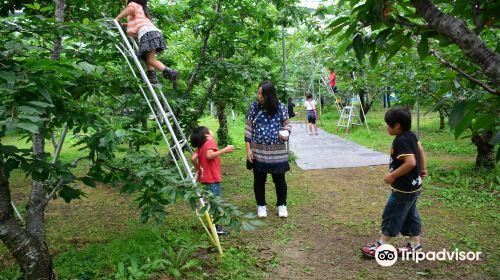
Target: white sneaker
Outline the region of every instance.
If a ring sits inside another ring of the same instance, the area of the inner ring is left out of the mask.
[[[286,218],[288,216],[287,207],[288,206],[283,205],[282,206],[278,206],[278,216],[281,218]]]
[[[266,206],[257,206],[257,217],[262,218],[267,217],[267,210]]]

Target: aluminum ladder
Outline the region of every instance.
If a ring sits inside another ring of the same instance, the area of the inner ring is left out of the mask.
[[[347,106],[343,107],[342,112],[337,124],[336,132],[338,133],[340,127],[341,128],[345,128],[345,134],[348,135],[349,129],[351,126],[358,125],[363,125],[363,124],[358,113],[355,105],[350,105],[352,106]]]
[[[115,44],[116,49],[121,53],[129,67],[134,77],[137,78],[137,70],[144,83],[143,85],[139,85],[139,89],[151,112],[166,144],[178,171],[182,179],[189,179],[193,184],[197,184],[197,174],[194,169],[189,164],[185,155],[185,151],[192,153],[193,151],[182,129],[165,96],[159,87],[153,87],[146,75],[143,67],[136,54],[138,46],[134,39],[127,36],[124,32],[120,24],[117,20],[113,20],[114,26],[118,31],[123,42]],[[199,214],[196,209],[197,216],[212,242],[217,249],[220,256],[223,254],[221,244],[211,217],[206,209],[204,213]],[[199,198],[198,203],[200,209],[206,205],[202,197],[198,194]],[[206,219],[207,225],[203,222],[202,216]],[[147,90],[143,88],[144,84]],[[156,106],[156,112],[153,106]],[[132,60],[133,64],[129,61]]]

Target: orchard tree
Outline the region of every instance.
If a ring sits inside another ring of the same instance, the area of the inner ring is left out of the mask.
[[[495,164],[494,153],[495,146],[500,142],[500,128],[498,116],[500,105],[500,58],[497,34],[498,28],[496,14],[500,7],[499,1],[453,1],[407,0],[403,1],[347,0],[330,7],[321,8],[318,13],[335,15],[327,27],[327,33],[338,36],[342,43],[341,49],[353,48],[359,61],[363,61],[367,54],[372,65],[376,65],[382,56],[387,61],[401,51],[406,53],[415,47],[422,61],[430,61],[441,64],[455,72],[456,76],[448,82],[447,90],[441,91],[453,93],[455,102],[450,112],[450,125],[454,130],[458,139],[466,130],[477,148],[476,167],[493,168]],[[497,152],[497,160],[500,159],[500,152]]]
[[[143,131],[141,125],[144,114],[149,114],[137,99],[132,98],[140,81],[133,79],[118,53],[112,46],[118,38],[116,32],[93,19],[71,14],[72,22],[64,22],[64,1],[56,0],[53,8],[38,4],[26,5],[26,12],[24,16],[0,19],[2,27],[0,31],[0,238],[16,260],[24,277],[28,279],[56,279],[55,271],[45,236],[45,212],[48,204],[54,199],[62,198],[68,203],[83,196],[82,183],[94,188],[97,181],[119,187],[122,192],[139,193],[137,202],[142,211],[141,220],[145,222],[152,217],[160,222],[165,215],[165,206],[181,200],[187,202],[195,209],[198,197],[212,195],[199,187],[181,179],[174,167],[172,160],[164,160],[164,156],[146,146],[158,144],[161,135],[152,131]],[[20,176],[20,172],[31,178],[32,184],[27,204],[25,223],[16,219],[11,202],[10,176]],[[235,207],[211,198],[209,212],[215,219],[228,219],[231,227],[249,229],[257,222],[250,221]],[[62,160],[64,140],[69,132],[80,137],[77,146],[81,147],[81,156],[68,162]],[[32,149],[22,149],[17,145],[7,145],[2,141],[7,135],[28,139]],[[54,152],[45,150],[45,141],[60,131],[62,135],[55,140]],[[76,175],[72,170],[83,161],[87,163],[88,169]],[[45,17],[46,11],[54,11],[55,19]],[[128,114],[130,107],[143,114]],[[104,2],[99,10],[107,12]],[[133,143],[125,149],[123,143]]]

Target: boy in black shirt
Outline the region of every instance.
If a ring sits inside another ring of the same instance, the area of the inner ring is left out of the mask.
[[[409,236],[409,243],[403,248],[398,249],[400,252],[405,251],[412,253],[422,249],[420,242],[421,222],[416,203],[422,187],[422,179],[427,175],[426,166],[426,157],[422,146],[414,133],[410,131],[411,127],[411,115],[408,110],[401,108],[394,108],[387,111],[385,115],[385,119],[388,133],[396,136],[392,144],[391,153],[391,158],[389,166],[390,172],[386,174],[384,179],[385,183],[390,184],[392,189],[392,193],[388,200],[383,213],[381,229],[382,233],[380,240],[374,244],[362,247],[362,251],[366,256],[374,257],[378,246],[389,243],[391,239],[400,233],[404,236]]]

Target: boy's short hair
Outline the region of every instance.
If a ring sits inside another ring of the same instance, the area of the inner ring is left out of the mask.
[[[400,126],[403,131],[407,131],[411,129],[411,114],[409,110],[404,108],[399,107],[395,107],[388,110],[385,115],[384,119],[387,124],[391,127],[394,127],[399,122]]]
[[[206,141],[206,135],[209,134],[209,130],[207,127],[203,126],[199,126],[199,127],[194,128],[191,134],[190,139],[192,146],[196,148],[201,148]]]

